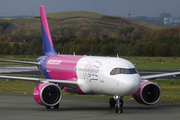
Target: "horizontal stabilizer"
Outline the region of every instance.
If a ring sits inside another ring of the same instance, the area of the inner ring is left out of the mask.
[[[40,65],[40,63],[34,62],[22,61],[10,60],[8,60],[0,59],[0,61],[5,62],[9,62],[20,63],[27,64]]]

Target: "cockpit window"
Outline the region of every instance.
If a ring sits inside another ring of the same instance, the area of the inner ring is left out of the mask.
[[[135,68],[129,69],[118,68],[114,68],[111,72],[110,75],[123,74],[136,74],[137,72],[137,70]]]

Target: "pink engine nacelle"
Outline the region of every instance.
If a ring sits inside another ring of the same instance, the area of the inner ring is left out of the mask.
[[[139,103],[148,105],[152,105],[158,102],[161,96],[161,90],[159,86],[155,83],[147,81],[144,81],[143,83],[142,81],[140,87],[137,92],[133,94],[134,99]]]
[[[39,84],[34,90],[34,91],[33,95],[36,102],[41,105],[46,106],[53,106],[57,105],[60,101],[62,96],[62,93],[60,87],[55,84],[51,83],[41,83],[43,84]]]

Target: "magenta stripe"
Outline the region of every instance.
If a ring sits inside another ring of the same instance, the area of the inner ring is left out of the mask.
[[[53,45],[51,35],[49,28],[49,27],[46,14],[44,6],[40,6],[40,7],[41,21],[45,31],[50,42],[53,47]]]
[[[54,56],[50,56],[47,61],[46,65],[47,71],[49,75],[52,78],[50,79],[64,80],[73,81],[77,81],[78,79],[76,71],[76,67],[77,63],[83,56],[64,55],[52,55]],[[67,92],[75,93],[80,94],[84,94],[84,93],[80,88],[74,89],[70,89],[65,87],[64,90]]]
[[[66,80],[73,81],[77,81],[76,68],[77,62],[80,61],[78,60],[84,56],[80,56],[66,55],[54,55],[50,57],[49,57],[46,64],[46,67],[50,77],[52,78],[50,79]]]

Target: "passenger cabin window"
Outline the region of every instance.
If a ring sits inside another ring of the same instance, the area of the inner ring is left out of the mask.
[[[136,74],[137,72],[137,70],[135,68],[129,69],[118,68],[114,68],[110,73],[110,75],[123,74]]]

